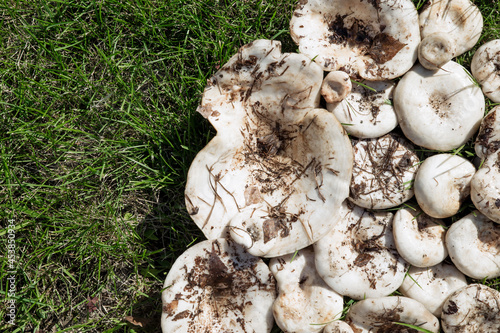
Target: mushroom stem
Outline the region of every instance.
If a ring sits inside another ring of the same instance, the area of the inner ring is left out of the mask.
[[[449,39],[445,33],[438,32],[429,35],[422,40],[418,48],[418,58],[421,65],[427,69],[432,70],[438,70],[455,56],[456,49],[453,41]]]

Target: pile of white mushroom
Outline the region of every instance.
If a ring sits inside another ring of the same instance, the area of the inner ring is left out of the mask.
[[[281,42],[260,39],[244,46],[209,80],[198,111],[217,129],[217,134],[195,158],[189,171],[185,194],[187,211],[208,239],[188,249],[173,265],[163,286],[162,332],[270,332],[275,322],[285,332],[439,332],[440,327],[446,332],[498,332],[500,328],[500,292],[480,284],[468,284],[466,277],[481,280],[500,276],[500,119],[497,106],[485,118],[485,96],[500,103],[500,39],[482,44],[474,56],[470,73],[452,59],[473,48],[481,35],[483,20],[480,11],[468,0],[429,0],[419,14],[411,0],[299,0],[290,24],[291,35],[301,53],[281,53]],[[474,139],[478,165],[451,152]],[[446,218],[457,216],[469,194],[477,210],[448,226]],[[344,296],[356,301],[343,315]],[[419,146],[427,149],[421,162],[416,151]],[[270,258],[269,267],[260,257]],[[413,204],[405,203],[415,195]]]

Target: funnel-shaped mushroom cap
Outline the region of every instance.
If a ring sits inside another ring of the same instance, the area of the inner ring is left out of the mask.
[[[390,296],[363,300],[350,307],[345,321],[351,326],[356,333],[370,333],[401,332],[410,332],[417,331],[397,323],[409,324],[435,333],[439,332],[439,322],[437,318],[425,308],[422,304],[415,300],[406,297]]]
[[[440,318],[442,307],[447,297],[455,291],[468,285],[465,276],[455,266],[443,262],[435,266],[419,268],[420,267],[410,267],[408,274],[399,290],[403,295],[416,300],[423,304],[426,308],[436,316]]]
[[[282,257],[272,259],[270,263],[270,269],[276,278],[279,294],[273,305],[273,311],[274,317],[279,327],[286,332],[302,333],[315,332],[321,331],[326,324],[321,324],[330,322],[339,318],[342,313],[343,305],[343,297],[331,289],[322,279],[318,274],[316,270],[313,250],[309,247],[301,250],[295,255],[290,254]]]
[[[459,147],[467,142],[477,131],[484,113],[485,105],[484,97],[480,89],[473,81],[464,67],[450,60],[439,71],[430,71],[418,64],[405,74],[395,89],[394,98],[394,104],[400,126],[406,137],[416,144],[429,149],[445,151]]]
[[[377,139],[371,139],[359,140],[353,145],[354,153],[354,162],[353,175],[350,187],[350,193],[349,200],[362,207],[372,209],[383,209],[397,206],[411,198],[414,193],[411,184],[415,177],[419,162],[417,155],[412,151],[413,147],[405,138],[391,133]]]
[[[500,39],[496,39],[488,42],[480,47],[475,53],[471,63],[471,71],[474,76],[481,85],[484,94],[494,102],[500,102]]]
[[[500,149],[495,152],[488,155],[479,169],[472,178],[471,183],[471,198],[473,203],[480,212],[496,223],[500,223]]]
[[[451,225],[447,232],[445,240],[449,255],[456,267],[464,274],[475,279],[493,278],[500,275],[500,226],[494,223],[481,213],[475,211],[456,222]]]
[[[395,291],[403,281],[407,265],[397,252],[392,235],[392,223],[393,215],[389,212],[374,212],[365,210],[347,202],[342,206],[341,213],[342,219],[337,223],[331,232],[314,244],[316,267],[320,275],[330,287],[340,294],[355,299],[360,299],[385,296]]]
[[[346,322],[337,320],[327,325],[324,330],[323,333],[355,333],[352,329]]]
[[[440,33],[445,33],[450,40],[450,43],[455,45],[455,50],[454,58],[473,48],[477,42],[481,34],[483,26],[483,18],[478,8],[470,0],[428,0],[419,15],[419,21],[422,40],[431,34]]]
[[[490,110],[488,114],[483,118],[476,140],[475,145],[475,151],[478,157],[482,159],[490,154],[495,152],[500,149],[500,105]]]
[[[456,291],[450,295],[443,306],[442,315],[442,326],[445,333],[459,333],[500,332],[500,293],[496,290],[481,284],[472,284]]]
[[[246,253],[241,246],[224,239],[217,239],[196,244],[183,253],[175,262],[168,274],[164,284],[164,290],[162,294],[163,310],[161,318],[162,333],[228,332],[241,333],[270,332],[273,326],[272,305],[276,297],[275,280],[265,263],[260,259]]]
[[[399,253],[409,264],[419,267],[426,267],[433,266],[443,261],[448,255],[444,241],[445,237],[445,230],[442,223],[438,220],[431,217],[422,212],[414,210],[410,208],[402,208],[395,213],[393,224],[393,232],[395,243]]]
[[[363,85],[355,83],[351,93],[340,103],[327,103],[327,109],[332,112],[342,124],[348,133],[358,138],[378,138],[388,133],[397,126],[397,117],[392,104],[393,93],[395,85],[392,81],[364,81]]]
[[[300,0],[290,22],[290,30],[292,38],[299,47],[300,52],[313,59],[327,71],[342,70],[352,76],[372,80],[391,79],[402,75],[411,68],[417,57],[417,48],[420,41],[420,34],[418,24],[418,14],[411,0],[382,0],[374,1],[352,0]]]
[[[414,185],[415,196],[419,205],[425,213],[436,218],[444,218],[453,216],[458,212],[462,203],[470,195],[470,182],[476,171],[474,165],[464,158],[456,155],[448,154],[437,154],[426,159],[420,166],[417,172]]]
[[[199,111],[208,118],[217,130],[217,136],[196,156],[189,170],[185,194],[188,211],[195,222],[209,239],[228,236],[228,231],[235,241],[245,246],[252,255],[271,257],[286,254],[310,245],[333,227],[335,215],[342,201],[347,197],[352,169],[352,148],[346,133],[333,115],[326,110],[313,108],[319,103],[319,93],[323,76],[321,68],[305,56],[297,54],[280,54],[280,42],[259,40],[245,46],[209,80]]]

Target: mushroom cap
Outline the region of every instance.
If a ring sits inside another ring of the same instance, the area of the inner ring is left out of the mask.
[[[431,71],[418,64],[405,74],[396,87],[394,95],[394,104],[400,126],[406,137],[414,143],[425,148],[443,151],[454,149],[466,143],[478,129],[484,113],[485,105],[484,97],[479,87],[475,85],[465,68],[450,60],[437,71]]]
[[[456,291],[451,295],[447,299],[443,306],[442,315],[442,327],[445,333],[459,333],[500,332],[500,293],[496,290],[481,284],[471,284]]]
[[[421,267],[426,267],[433,266],[443,261],[448,255],[444,241],[446,231],[441,222],[423,213],[406,207],[397,211],[394,217],[393,224],[393,233],[395,244],[399,254],[412,266]]]
[[[456,222],[451,225],[447,232],[445,240],[449,255],[454,264],[461,272],[470,277],[476,279],[492,278],[500,276],[500,226],[494,223],[481,213],[475,211]]]
[[[482,159],[488,155],[500,149],[500,116],[496,115],[498,110],[500,114],[500,105],[494,107],[482,120],[475,144],[475,149],[476,155]]]
[[[357,141],[353,141],[354,159],[353,176],[351,182],[349,200],[362,207],[372,209],[383,209],[397,206],[411,198],[414,193],[410,183],[414,180],[418,166],[419,160],[416,154],[412,151],[413,147],[407,140],[400,136],[393,133],[390,133],[380,138],[374,139],[366,139]]]
[[[330,323],[324,328],[323,333],[355,333],[352,329],[347,323],[343,321],[338,320],[331,323]]]
[[[436,70],[442,67],[442,66],[453,58],[456,51],[455,41],[449,38],[448,33],[437,32],[427,35],[420,43],[418,49],[418,58],[421,65],[427,69],[432,70]]]
[[[334,103],[342,101],[351,91],[352,84],[348,74],[344,72],[340,71],[334,71],[329,73],[324,79],[322,84],[321,93],[327,103]]]
[[[387,81],[365,81],[363,84],[375,90],[368,89],[359,84],[355,84],[350,94],[340,103],[327,103],[327,109],[335,115],[349,134],[359,138],[378,138],[392,131],[397,125],[397,117],[392,102],[393,94],[395,83]]]
[[[385,296],[395,291],[401,284],[404,278],[407,264],[397,252],[392,235],[392,213],[388,212],[365,210],[347,202],[342,206],[341,213],[342,219],[336,224],[332,231],[327,234],[314,245],[316,267],[319,274],[329,286],[339,294],[356,299],[360,299]]]
[[[497,103],[500,102],[500,39],[496,39],[488,42],[478,48],[472,59],[471,66],[471,71],[476,80],[481,84],[483,92],[488,98]]]
[[[421,34],[421,38],[424,39],[428,36],[435,33],[443,33],[447,35],[451,42],[455,45],[456,49],[454,56],[456,57],[473,48],[477,42],[481,34],[483,26],[483,18],[478,8],[470,0],[428,0],[425,4],[419,15],[419,21]]]
[[[343,307],[343,297],[331,289],[322,279],[318,274],[315,267],[314,253],[311,247],[308,247],[299,251],[293,255],[292,254],[272,259],[270,263],[270,269],[276,279],[279,293],[277,298],[273,305],[273,312],[276,322],[281,329],[287,332],[304,333],[321,331],[326,324],[320,325],[340,318]]]
[[[298,3],[290,23],[290,32],[293,40],[299,47],[300,52],[312,58],[327,71],[341,70],[347,72],[350,76],[363,78],[369,80],[393,79],[402,75],[415,63],[417,56],[417,48],[420,41],[420,34],[418,24],[418,14],[414,5],[411,0],[386,0],[374,1],[352,0],[303,0]]]
[[[202,241],[188,249],[177,259],[166,277],[162,294],[163,310],[161,317],[161,325],[163,333],[228,332],[270,332],[274,322],[271,308],[276,296],[276,287],[274,277],[265,263],[260,259],[245,252],[243,248],[233,242],[222,239]]]
[[[476,171],[474,165],[466,159],[457,155],[447,154],[436,154],[425,159],[418,169],[415,180],[414,185],[415,196],[419,205],[424,212],[433,217],[438,218],[444,218],[453,216],[458,212],[462,203],[470,195],[470,182]]]
[[[332,228],[335,215],[342,202],[348,195],[352,166],[352,149],[348,136],[334,116],[326,110],[313,108],[319,103],[319,92],[323,76],[321,68],[305,56],[297,54],[281,54],[279,41],[258,40],[242,47],[209,81],[198,110],[217,128],[217,134],[195,158],[189,169],[185,193],[187,210],[208,239],[232,236],[235,241],[247,247],[252,255],[270,257],[288,254],[311,244]]]
[[[500,223],[500,149],[495,152],[488,155],[479,170],[473,175],[471,182],[471,198],[473,203],[478,210],[494,222]]]
[[[413,325],[436,333],[439,332],[439,322],[437,318],[425,308],[422,304],[415,300],[406,297],[392,296],[378,298],[366,299],[358,302],[349,308],[346,319],[346,322],[352,327],[354,332],[359,333],[408,332],[413,331],[407,327],[396,323],[403,323]]]
[[[409,297],[420,302],[431,312],[436,316],[440,318],[443,305],[447,297],[455,291],[468,285],[465,276],[454,266],[444,262],[431,267],[409,267],[408,275],[403,282],[399,290],[404,296]]]

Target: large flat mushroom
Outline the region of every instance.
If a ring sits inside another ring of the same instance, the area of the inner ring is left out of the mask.
[[[487,156],[479,169],[474,175],[471,180],[471,199],[476,208],[483,214],[496,223],[500,223],[500,148],[497,151],[488,155]]]
[[[162,294],[163,310],[161,317],[161,325],[163,333],[236,332],[241,333],[270,332],[273,326],[272,305],[276,297],[276,287],[274,277],[265,263],[260,259],[246,253],[243,248],[233,242],[222,239],[204,241],[193,246],[184,252],[175,262],[171,268],[164,283],[164,290]]]
[[[475,151],[477,156],[482,159],[500,149],[500,106],[496,106],[490,110],[486,116],[482,119],[480,127],[475,143]]]
[[[342,70],[355,77],[359,77],[370,80],[392,79],[402,75],[411,68],[417,57],[417,48],[420,41],[420,33],[418,23],[418,15],[414,4],[409,0],[382,0],[374,1],[352,0],[300,0],[290,22],[290,31],[292,38],[299,47],[300,52],[315,60],[327,71]]]
[[[189,170],[185,193],[187,209],[195,223],[200,227],[208,239],[231,236],[235,241],[245,246],[252,255],[271,257],[288,254],[313,243],[333,227],[334,216],[343,200],[347,197],[352,169],[352,149],[348,136],[333,115],[324,109],[318,109],[323,73],[320,67],[305,56],[297,54],[282,54],[279,41],[258,40],[243,47],[210,79],[198,111],[210,121],[217,130],[217,135],[195,158]]]
[[[500,102],[500,39],[496,39],[488,42],[481,46],[475,53],[471,63],[471,72],[481,85],[483,93],[494,102]]]

